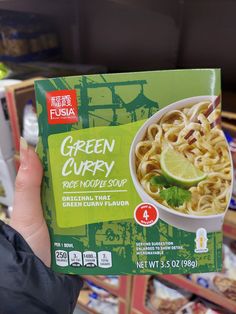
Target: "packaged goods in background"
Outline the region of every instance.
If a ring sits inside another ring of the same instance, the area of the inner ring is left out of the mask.
[[[230,246],[235,247],[235,241],[232,241],[231,243],[223,245],[223,265],[222,272],[216,273],[191,274],[189,278],[198,284],[206,288],[212,289],[214,291],[223,295],[229,299],[236,301],[236,267],[235,269],[236,261],[236,253],[232,250]]]
[[[4,61],[19,62],[42,60],[58,56],[59,52],[59,45],[57,36],[52,26],[46,19],[39,15],[5,10],[1,10],[0,15],[0,27],[1,31],[0,38],[0,60]]]
[[[184,306],[178,311],[174,314],[230,314],[231,312],[225,310],[218,306],[200,298],[196,298],[192,301],[191,301]]]
[[[164,282],[159,278],[154,278],[149,279],[149,283],[147,299],[147,305],[151,310],[156,311],[160,314],[175,314],[179,310],[186,304],[187,304],[192,296],[192,294],[182,289],[177,290],[175,286],[171,284]]]
[[[164,280],[160,277],[151,276],[149,280],[146,295],[146,304],[150,311],[154,313],[162,314],[229,314],[232,312],[225,310],[221,307],[195,295],[190,293],[190,292]]]
[[[92,309],[97,310],[95,311],[101,314],[106,314],[111,313],[118,314],[118,304],[113,302],[108,301],[107,299],[101,300],[100,299],[100,298],[94,293],[90,295],[90,300],[87,306]],[[112,301],[118,298],[112,297],[110,299],[112,298]]]
[[[10,70],[4,63],[0,62],[0,80],[4,80],[2,79],[7,78],[10,73],[11,73]],[[1,43],[0,45],[1,47]]]
[[[83,289],[80,294],[79,301],[79,303],[81,303],[87,307],[101,314],[106,314],[111,313],[118,314],[118,305],[119,301],[117,297],[112,295],[106,290],[94,284],[93,282],[86,280]]]
[[[33,106],[32,100],[28,100],[24,107],[23,124],[23,136],[29,145],[36,146],[38,141],[38,125],[37,116],[35,110],[35,109]]]
[[[12,158],[5,161],[6,160],[0,160],[0,204],[2,204],[6,206],[12,206],[13,204],[13,198],[14,188],[15,176],[16,176],[14,159]]]
[[[7,105],[12,133],[13,144],[14,148],[14,152],[16,156],[16,168],[19,169],[19,158],[17,158],[20,153],[20,136],[22,136],[24,132],[24,109],[26,104],[30,101],[30,102],[34,108],[34,111],[36,111],[36,106],[34,85],[34,81],[36,78],[30,78],[32,79],[22,81],[22,82],[6,87],[5,96],[6,94]],[[31,126],[30,132],[35,133],[35,123],[35,119],[34,122]],[[28,127],[27,131],[30,129]]]
[[[0,143],[0,159],[7,159],[12,157],[14,153],[13,143],[12,138],[11,128],[10,126],[9,115],[7,107],[6,99],[5,94],[5,87],[19,82],[21,81],[16,80],[12,80],[8,79],[10,80],[0,80],[0,124],[1,128]]]
[[[108,275],[106,276],[98,276],[99,279],[108,284],[114,286],[118,287],[119,285],[119,276],[113,275]]]
[[[1,128],[0,145],[0,159],[8,158],[13,155],[13,145],[12,141],[11,134],[9,119],[5,97],[1,94],[1,86],[0,88],[0,124]]]
[[[42,190],[42,201],[52,241],[52,266],[55,271],[68,273],[102,275],[137,274],[214,272],[222,269],[222,227],[224,216],[231,198],[233,175],[232,160],[228,144],[220,127],[221,109],[220,71],[216,69],[161,71],[65,77],[36,81],[35,85],[39,128],[38,153],[44,166],[44,176]]]
[[[95,293],[102,298],[110,297],[108,296],[110,295],[109,291],[108,291],[103,288],[98,286],[91,281],[87,280],[86,279],[86,283],[89,288]]]

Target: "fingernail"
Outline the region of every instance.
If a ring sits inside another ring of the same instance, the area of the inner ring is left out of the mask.
[[[22,136],[20,139],[20,167],[23,169],[27,169],[28,167],[28,145],[26,141]]]

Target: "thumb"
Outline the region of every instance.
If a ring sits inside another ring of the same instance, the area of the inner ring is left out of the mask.
[[[40,197],[40,189],[42,178],[42,166],[38,157],[34,150],[29,148],[24,138],[21,138],[20,145],[20,167],[16,178],[15,185],[15,192],[13,206],[13,210],[11,222],[11,226],[19,232],[26,238],[27,238],[36,230],[42,225],[44,221],[43,214]]]

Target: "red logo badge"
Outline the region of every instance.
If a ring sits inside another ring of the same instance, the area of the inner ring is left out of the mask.
[[[57,91],[47,92],[46,95],[47,108],[48,118],[48,123],[51,124],[71,124],[77,122],[78,122],[78,110],[76,94],[76,90],[61,90],[59,91],[55,90]]]
[[[159,216],[159,212],[157,208],[153,205],[149,203],[140,203],[135,209],[134,214],[134,218],[136,222],[140,225],[144,227],[149,227],[154,225],[158,220]]]

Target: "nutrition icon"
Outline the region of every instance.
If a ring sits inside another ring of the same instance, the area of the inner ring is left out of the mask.
[[[83,254],[84,266],[90,268],[96,267],[97,265],[97,259],[96,252],[92,251],[85,251]]]
[[[111,268],[112,266],[112,257],[111,252],[107,251],[101,251],[99,252],[98,253],[98,266],[101,268]]]
[[[70,251],[69,254],[69,262],[70,266],[77,267],[81,267],[83,265],[82,258],[82,253],[78,251]]]

